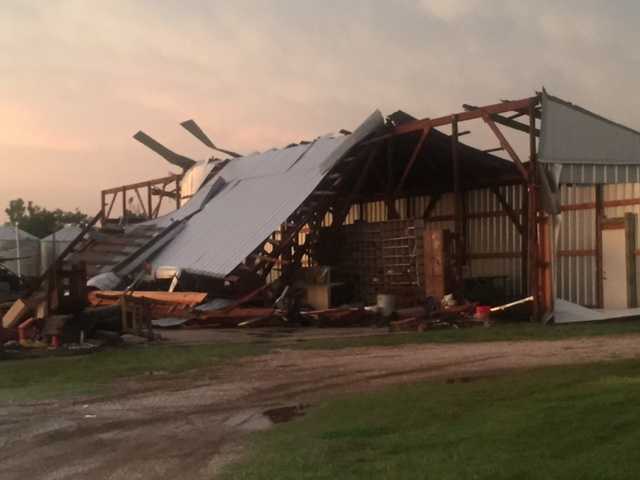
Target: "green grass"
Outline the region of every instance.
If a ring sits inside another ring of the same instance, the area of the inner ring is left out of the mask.
[[[310,410],[305,417],[254,435],[243,462],[230,467],[223,478],[230,479],[424,479],[450,480],[469,479],[640,479],[640,456],[637,451],[640,440],[640,363],[627,361],[571,367],[558,367],[522,372],[498,378],[478,380],[470,383],[425,383],[409,386],[388,388],[382,392],[352,395],[330,401]]]
[[[151,373],[177,373],[200,368],[215,366],[223,362],[246,356],[267,353],[271,347],[259,344],[221,344],[217,345],[173,346],[162,346],[150,345],[100,351],[92,354],[72,356],[58,356],[20,360],[0,361],[0,401],[36,400],[61,396],[93,394],[103,392],[118,378],[129,377]]]
[[[353,337],[337,339],[315,339],[294,344],[296,349],[338,349],[350,347],[393,346],[408,344],[504,341],[543,340],[560,340],[570,338],[640,333],[640,321],[571,324],[547,326],[530,322],[498,324],[488,328],[481,327],[433,330],[419,333],[414,332],[392,335],[381,335],[361,337]]]
[[[640,322],[622,322],[620,323],[549,326],[527,323],[497,325],[490,328],[478,328],[436,330],[427,332],[345,338],[317,339],[296,342],[244,343],[186,346],[149,345],[103,351],[92,354],[69,357],[49,357],[24,360],[0,361],[0,401],[25,400],[37,400],[62,396],[96,394],[104,392],[118,378],[140,375],[150,372],[178,373],[194,369],[211,367],[240,357],[267,353],[274,348],[315,349],[337,349],[353,347],[396,346],[407,344],[534,340],[559,340],[573,337],[640,333]]]

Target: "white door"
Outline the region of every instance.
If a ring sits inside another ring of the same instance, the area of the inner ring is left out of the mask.
[[[625,230],[621,228],[617,229],[606,229],[602,231],[603,243],[603,284],[604,308],[611,309],[619,309],[628,308],[628,297],[626,263],[626,243]]]

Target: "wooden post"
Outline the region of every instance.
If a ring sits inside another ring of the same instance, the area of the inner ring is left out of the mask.
[[[456,238],[456,264],[455,279],[456,287],[460,288],[462,284],[462,268],[465,263],[465,249],[466,243],[464,223],[464,202],[463,193],[461,189],[461,171],[458,150],[458,117],[454,114],[451,125],[452,130],[451,139],[451,157],[453,173],[454,201],[454,218]]]
[[[626,254],[627,273],[628,303],[628,308],[633,308],[637,307],[637,291],[636,258],[635,254],[636,244],[636,214],[628,212],[624,215]]]
[[[528,247],[529,261],[528,266],[530,295],[533,296],[532,315],[532,321],[539,321],[541,317],[540,300],[540,280],[538,260],[539,249],[538,238],[538,216],[539,212],[538,195],[538,181],[536,140],[535,131],[535,103],[531,101],[529,107],[529,117],[530,127],[529,140],[530,148],[530,157],[528,177]]]
[[[176,203],[176,209],[180,209],[181,205],[181,196],[180,179],[176,177],[175,183]]]
[[[124,186],[122,189],[122,221],[123,223],[126,222],[126,189]]]
[[[148,214],[148,218],[151,219],[153,218],[152,197],[152,189],[151,185],[147,185],[147,203],[148,205],[147,210]]]
[[[529,235],[529,217],[528,210],[529,212],[528,203],[528,182],[522,185],[522,222],[524,226],[522,235],[521,236],[521,273],[522,293],[525,297],[529,291],[529,278],[528,274],[529,270],[529,258],[528,249],[529,245],[528,241]]]
[[[596,305],[600,308],[604,308],[604,288],[603,265],[603,244],[602,227],[604,216],[604,209],[603,186],[604,185],[598,184],[595,187],[595,200],[596,208],[595,212],[596,216],[595,221],[595,233],[596,255]]]

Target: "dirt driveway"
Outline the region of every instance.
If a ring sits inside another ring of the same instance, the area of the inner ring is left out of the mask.
[[[246,432],[270,427],[271,422],[264,412],[277,407],[316,402],[338,392],[362,390],[426,379],[444,381],[520,368],[579,363],[601,360],[640,357],[640,334],[545,342],[506,342],[364,348],[327,351],[310,350],[306,351],[280,350],[264,356],[249,358],[218,369],[204,370],[181,376],[156,375],[118,384],[109,397],[57,401],[26,405],[0,405],[0,479],[11,479],[205,479],[214,478],[221,465],[237,457],[241,449],[241,438]]]

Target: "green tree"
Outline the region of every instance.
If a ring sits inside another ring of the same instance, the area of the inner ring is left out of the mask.
[[[77,209],[71,212],[58,209],[52,211],[35,204],[31,201],[25,202],[23,199],[19,198],[10,201],[8,206],[5,211],[9,219],[8,224],[14,224],[19,223],[19,228],[37,237],[42,238],[62,228],[64,224],[78,224],[88,221],[88,216]]]

